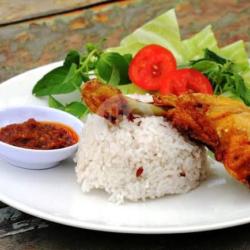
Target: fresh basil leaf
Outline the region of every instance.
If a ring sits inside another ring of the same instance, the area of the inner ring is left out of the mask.
[[[62,110],[64,111],[65,108],[64,105],[57,100],[52,96],[50,95],[48,99],[48,101],[49,107],[50,107]]]
[[[76,88],[72,85],[67,83],[63,85],[63,83],[69,72],[69,69],[65,67],[59,67],[55,69],[54,69],[45,75],[37,82],[32,91],[33,94],[37,96],[43,96],[55,94],[67,93],[71,92]]]
[[[80,118],[85,114],[89,111],[88,110],[87,106],[86,106],[81,102],[80,102],[75,101],[70,103],[65,106],[65,111],[72,114],[77,117]]]
[[[70,85],[74,86],[75,89],[81,88],[80,87],[82,83],[83,79],[81,72],[77,70],[77,65],[73,63],[70,68],[67,75],[62,83],[62,85]]]
[[[130,62],[131,63],[133,57],[132,54],[124,54],[123,56],[129,66]]]
[[[118,69],[116,67],[112,67],[112,70],[109,81],[108,82],[115,86],[115,85],[119,85],[120,81],[120,75]]]
[[[83,115],[88,113],[88,108],[81,102],[75,101],[65,105],[65,106],[57,100],[52,96],[49,96],[48,102],[49,106],[50,107],[58,109],[64,111],[73,115],[79,118],[81,118]]]
[[[43,96],[57,94],[62,94],[69,93],[79,88],[82,83],[83,79],[81,73],[77,71],[77,65],[73,63],[70,68],[64,66],[60,67],[57,68],[51,71],[44,76],[37,82],[32,91],[32,93],[36,95],[37,96]]]
[[[80,62],[80,56],[79,52],[75,50],[70,50],[72,51],[69,51],[64,61],[64,62],[63,66],[67,67],[71,67],[71,66],[73,63],[77,65],[77,67],[79,66]]]
[[[128,74],[128,68],[129,64],[128,63],[123,56],[117,53],[113,52],[106,52],[101,55],[100,58],[97,63],[96,68],[96,72],[97,76],[101,78],[104,82],[114,85],[123,84],[129,83],[130,82]],[[119,75],[119,82],[118,79],[118,73]]]

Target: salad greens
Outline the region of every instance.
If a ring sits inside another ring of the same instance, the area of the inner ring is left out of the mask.
[[[134,55],[138,50],[142,48],[146,45],[153,44],[157,44],[167,48],[172,52],[176,59],[178,64],[182,64],[184,59],[183,56],[185,55],[179,29],[178,23],[174,9],[168,11],[162,15],[157,17],[151,21],[145,24],[122,40],[119,47],[107,49],[110,51],[119,52],[117,53],[124,54],[129,53]]]
[[[48,103],[50,107],[56,108],[66,112],[70,113],[79,118],[80,118],[86,114],[88,113],[88,109],[82,102],[78,101],[74,101],[70,103],[65,105],[60,102],[54,98],[54,97],[50,95],[48,99]]]
[[[203,58],[196,60],[192,60],[190,63],[190,67],[198,70],[207,76],[213,86],[214,94],[217,95],[222,95],[242,100],[248,105],[250,105],[250,90],[246,86],[243,78],[240,74],[241,72],[241,68],[239,64],[234,64],[231,60],[223,58],[210,50],[205,49],[204,56]]]
[[[74,99],[69,103],[62,103],[58,101],[56,95],[67,94],[73,92],[79,92],[82,84],[92,78],[95,77],[101,80],[105,83],[115,85],[125,94],[145,92],[130,82],[128,74],[128,68],[133,55],[140,49],[149,44],[156,44],[161,45],[169,49],[174,55],[177,61],[178,67],[183,67],[183,65],[196,69],[204,73],[209,79],[213,86],[215,94],[220,94],[243,100],[248,105],[250,105],[250,67],[246,50],[242,41],[238,41],[222,48],[219,48],[214,34],[210,25],[188,39],[182,41],[180,34],[178,23],[174,9],[173,9],[147,23],[122,40],[119,47],[102,50],[100,44],[87,44],[83,53],[73,50],[68,53],[62,66],[54,69],[41,78],[36,84],[33,89],[33,94],[38,97],[43,96],[48,96],[49,106],[60,109],[73,114],[78,117],[81,117],[88,113],[87,107],[78,99]]]
[[[121,43],[119,47],[109,49],[109,51],[114,51],[120,53],[128,53],[135,54],[140,49],[146,45],[154,43],[164,46],[172,52],[176,58],[179,67],[183,65],[189,65],[189,60],[196,60],[202,58],[206,49],[212,51],[220,56],[232,61],[234,68],[238,67],[238,74],[244,80],[244,84],[247,89],[250,88],[250,67],[248,59],[248,55],[244,46],[244,41],[238,41],[222,48],[218,47],[217,41],[210,25],[209,25],[199,32],[188,39],[181,41],[177,18],[173,9],[147,23],[121,41]]]
[[[204,49],[208,49],[214,51],[214,52],[218,52],[218,48],[217,41],[211,27],[211,25],[209,25],[206,27],[198,33],[191,37],[192,38],[187,39],[182,42],[184,47],[185,53],[185,57],[186,61],[193,60],[203,57]]]
[[[34,87],[32,92],[36,97],[49,96],[48,103],[50,107],[56,108],[70,113],[80,118],[81,117],[88,112],[87,107],[79,100],[66,104],[60,103],[53,95],[65,94],[76,91],[80,91],[80,88],[83,82],[87,81],[94,76],[100,79],[104,82],[114,85],[124,85],[124,90],[129,89],[133,92],[133,88],[127,85],[130,81],[128,75],[128,67],[132,58],[131,54],[122,55],[116,52],[103,52],[98,45],[90,44],[86,44],[85,53],[81,54],[77,51],[73,50],[68,53],[64,61],[63,65],[54,69],[41,78]]]

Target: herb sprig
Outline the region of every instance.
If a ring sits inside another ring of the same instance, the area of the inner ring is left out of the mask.
[[[116,52],[107,52],[101,49],[99,45],[90,43],[86,45],[85,50],[82,54],[75,50],[71,50],[67,55],[62,66],[55,68],[42,77],[36,84],[31,92],[37,97],[48,96],[48,103],[50,107],[56,108],[70,113],[80,118],[81,117],[88,113],[88,108],[79,100],[64,104],[60,102],[56,99],[55,95],[66,94],[76,91],[80,92],[82,84],[94,77],[99,78],[102,82],[116,86],[131,83],[128,74],[128,68],[133,55],[129,54],[122,55]]]
[[[204,57],[200,59],[191,61],[189,65],[192,68],[194,68],[200,71],[208,77],[213,86],[214,94],[218,95],[222,95],[242,100],[245,104],[250,105],[250,90],[246,86],[244,80],[241,75],[241,69],[233,62],[218,55],[209,49],[205,49],[204,53]]]

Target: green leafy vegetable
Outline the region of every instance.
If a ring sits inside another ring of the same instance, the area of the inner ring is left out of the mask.
[[[220,94],[242,100],[250,106],[250,68],[247,53],[242,40],[218,49],[217,41],[210,25],[191,37],[185,40],[181,40],[179,28],[174,8],[150,21],[123,39],[118,47],[108,49],[105,51],[101,49],[101,43],[97,44],[89,43],[85,45],[85,49],[83,53],[73,50],[69,51],[64,61],[63,65],[49,72],[38,81],[34,87],[32,93],[36,96],[48,96],[49,106],[63,110],[79,117],[84,116],[88,111],[87,107],[78,100],[73,99],[71,103],[64,105],[57,100],[52,95],[66,94],[75,91],[79,91],[83,83],[95,77],[108,84],[116,85],[124,94],[137,93],[145,93],[129,81],[128,68],[134,54],[140,49],[146,45],[151,44],[158,44],[163,46],[170,50],[174,55],[177,61],[179,68],[188,66],[196,69],[204,73],[209,79],[213,85],[215,94]]]
[[[72,102],[66,105],[64,111],[65,111],[72,114],[77,117],[81,118],[84,114],[88,113],[88,109],[82,102],[78,101],[73,101],[75,102]]]
[[[85,115],[88,111],[87,107],[79,100],[72,100],[72,102],[66,105],[64,105],[55,99],[52,95],[65,94],[75,91],[80,91],[81,85],[92,77],[96,77],[108,84],[117,85],[121,85],[130,83],[128,75],[128,70],[129,64],[132,59],[132,55],[130,54],[120,55],[119,53],[111,52],[105,52],[101,50],[98,44],[87,43],[85,50],[81,55],[78,51],[73,50],[69,51],[64,61],[63,66],[54,69],[40,79],[33,88],[32,93],[37,96],[49,96],[48,100],[49,106],[66,111],[78,117]]]
[[[82,79],[81,71],[80,73],[77,69],[77,65],[74,63],[72,63],[69,69],[68,73],[66,77],[62,83],[62,84],[71,85],[75,88],[73,89],[80,89],[80,87],[82,83],[83,77]],[[55,93],[58,94],[60,93]]]
[[[248,105],[250,105],[250,91],[247,87],[245,83],[243,78],[240,73],[240,69],[235,63],[228,59],[226,59],[205,48],[204,57],[200,59],[191,61],[190,63],[190,67],[194,68],[204,73],[208,78],[212,84],[214,90],[214,94],[227,96],[233,98],[239,99],[243,101]]]
[[[50,107],[62,110],[63,111],[70,113],[79,118],[81,118],[84,114],[88,113],[88,109],[83,103],[79,101],[75,101],[68,104],[64,105],[57,100],[52,96],[49,96],[48,102]]]
[[[245,82],[247,88],[250,88],[250,67],[248,70],[241,74]]]
[[[62,110],[64,111],[65,107],[64,105],[57,100],[52,96],[50,94],[48,101],[49,107],[50,107]]]
[[[75,50],[71,50],[67,55],[64,62],[63,66],[69,68],[71,67],[71,63],[72,65],[73,63],[77,65],[77,67],[79,66],[80,62],[80,56],[79,52]]]
[[[232,61],[239,66],[241,71],[245,71],[249,70],[249,66],[248,55],[245,48],[244,43],[242,40],[235,42],[226,46],[222,48],[218,51],[219,55]]]
[[[51,71],[47,74],[41,79],[39,80],[33,89],[32,93],[36,95],[37,96],[44,96],[48,95],[57,94],[69,93],[75,90],[77,88],[74,86],[79,86],[82,80],[81,76],[79,75],[78,75],[73,79],[73,71],[75,70],[75,66],[73,66],[69,68],[63,66],[55,69]],[[75,80],[76,81],[73,85],[71,80]]]
[[[185,55],[185,51],[183,49],[183,45],[181,41],[179,28],[174,8],[150,21],[132,33],[122,40],[119,47],[107,49],[110,51],[117,52],[121,54],[125,54],[129,53],[134,55],[138,50],[145,46],[149,44],[158,44],[163,46],[169,49],[174,55],[176,59],[179,64],[183,63],[185,61],[185,57],[182,56]]]
[[[183,57],[185,57],[187,61],[188,60],[193,60],[201,58],[203,55],[204,49],[208,48],[209,49],[215,51],[219,50],[218,49],[217,42],[214,34],[212,30],[211,25],[210,25],[201,30],[201,31],[190,38],[182,41],[183,49]]]
[[[123,56],[124,60],[127,62],[128,66],[132,60],[133,56],[132,58],[132,54],[124,54]]]
[[[127,55],[123,56],[118,53],[114,52],[106,52],[101,55],[99,61],[97,62],[96,69],[96,74],[105,82],[109,84],[114,85],[126,84],[130,82],[128,74],[128,69],[131,56]],[[130,58],[127,57],[129,56]]]

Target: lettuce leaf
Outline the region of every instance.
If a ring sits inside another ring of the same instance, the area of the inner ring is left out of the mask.
[[[249,70],[249,66],[248,55],[245,48],[244,43],[241,39],[240,41],[235,42],[224,47],[219,50],[219,54],[223,57],[232,61],[240,67],[241,72],[243,72]]]
[[[174,9],[168,11],[162,15],[157,17],[151,21],[147,23],[140,28],[136,30],[121,41],[120,47],[108,49],[111,51],[117,52],[122,54],[129,53],[134,54],[140,49],[146,45],[151,44],[158,44],[163,46],[170,50],[174,55],[178,63],[178,64],[183,63],[184,59],[183,47],[180,36],[179,28],[176,16]]]
[[[240,65],[242,72],[250,70],[247,53],[243,41],[238,41],[219,49],[216,38],[212,30],[211,24],[209,25],[199,32],[190,38],[185,40],[181,40],[180,31],[174,8],[168,11],[145,24],[126,37],[122,40],[119,47],[107,49],[109,50],[123,54],[130,53],[134,55],[137,51],[146,45],[151,44],[159,44],[169,49],[175,56],[179,65],[190,60],[195,60],[202,57],[206,48],[213,51],[226,58],[231,60],[235,63]]]
[[[213,51],[216,52],[218,51],[217,41],[211,27],[211,25],[209,25],[202,30],[198,33],[194,35],[190,38],[182,41],[183,46],[186,60],[195,60],[200,58],[203,57],[204,53],[204,49],[208,49]]]

